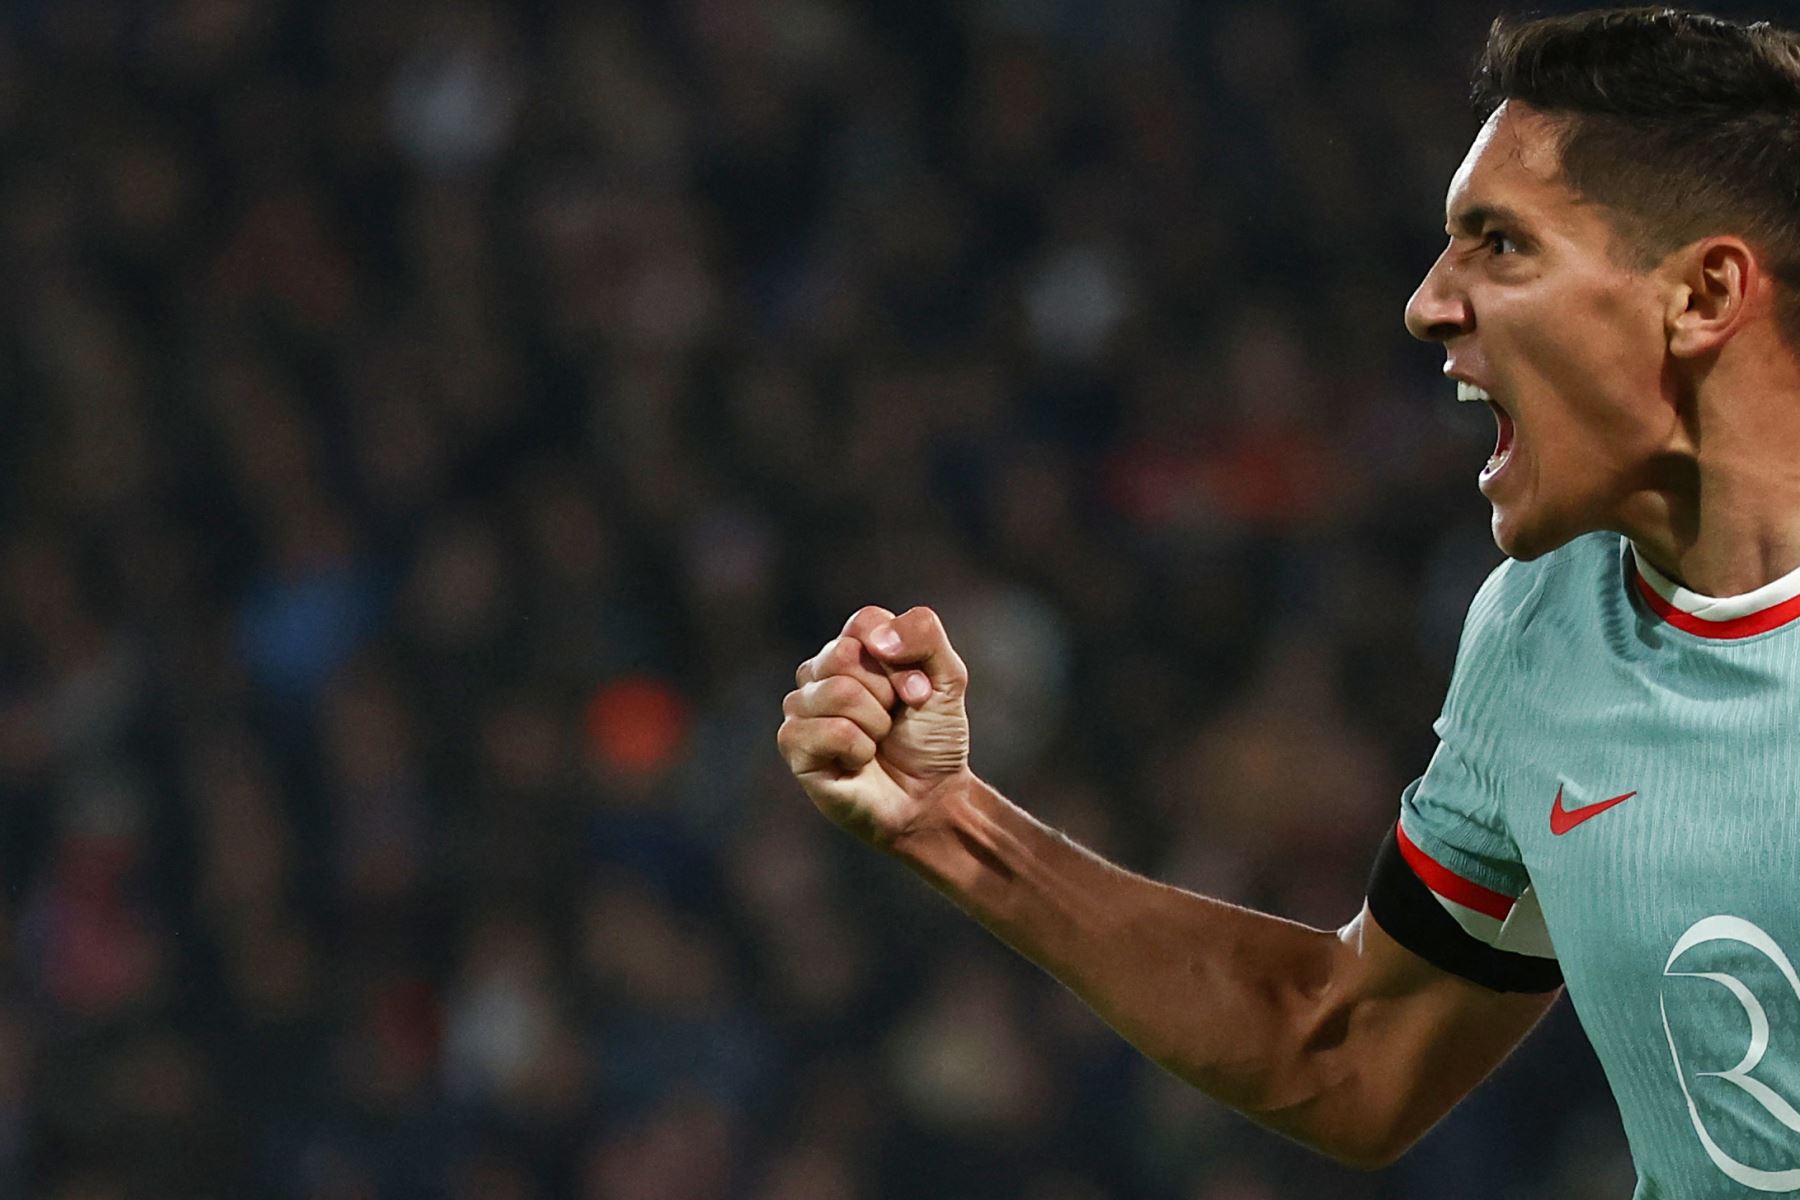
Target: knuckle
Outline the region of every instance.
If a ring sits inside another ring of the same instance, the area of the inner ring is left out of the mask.
[[[853,706],[867,690],[861,682],[847,675],[835,675],[819,681],[815,684],[821,700],[834,710],[842,710]]]
[[[937,612],[929,606],[914,606],[905,616],[909,624],[928,634],[942,634],[943,624]]]
[[[805,756],[794,728],[794,721],[790,719],[783,722],[777,733],[776,742],[781,755],[791,770],[799,771]]]
[[[850,636],[841,636],[830,643],[821,658],[830,670],[839,671],[860,661],[861,643]]]
[[[844,627],[844,632],[861,631],[893,619],[894,614],[889,610],[877,605],[865,605],[854,613]]]
[[[857,726],[848,718],[835,716],[822,719],[821,733],[830,749],[836,752],[846,750],[853,746],[860,732]]]

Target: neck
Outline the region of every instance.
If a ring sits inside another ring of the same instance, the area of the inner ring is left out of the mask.
[[[1693,591],[1714,597],[1746,593],[1800,568],[1800,373],[1791,354],[1773,352],[1752,370],[1728,370],[1721,360],[1682,410],[1681,433],[1656,472],[1658,480],[1641,495],[1641,509],[1622,531],[1658,570]]]

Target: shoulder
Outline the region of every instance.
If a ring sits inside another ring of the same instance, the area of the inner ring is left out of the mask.
[[[1530,561],[1506,559],[1491,573],[1471,602],[1464,633],[1465,644],[1472,638],[1520,636],[1539,618],[1590,607],[1596,597],[1612,590],[1620,569],[1622,542],[1617,533],[1599,532],[1580,536],[1561,547]]]
[[[1491,573],[1470,604],[1455,662],[1446,713],[1473,706],[1486,713],[1495,704],[1513,703],[1526,706],[1545,664],[1566,661],[1572,655],[1582,655],[1613,621],[1607,609],[1625,602],[1620,580],[1623,544],[1617,533],[1588,534],[1532,561],[1506,560]]]

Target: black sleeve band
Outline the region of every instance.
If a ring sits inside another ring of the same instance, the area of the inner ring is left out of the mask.
[[[1408,865],[1400,851],[1394,831],[1390,830],[1380,849],[1371,875],[1367,898],[1369,909],[1383,931],[1403,946],[1439,968],[1496,991],[1539,993],[1556,990],[1564,981],[1557,961],[1493,948],[1464,930]]]

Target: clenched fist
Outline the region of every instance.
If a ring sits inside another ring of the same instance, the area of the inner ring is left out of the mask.
[[[969,729],[963,702],[969,676],[934,611],[916,607],[899,616],[873,605],[857,611],[839,635],[796,670],[796,689],[786,696],[777,741],[787,763],[815,805],[830,819],[875,845],[884,847],[928,818],[943,787],[968,773]]]

